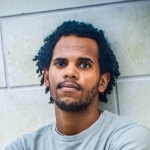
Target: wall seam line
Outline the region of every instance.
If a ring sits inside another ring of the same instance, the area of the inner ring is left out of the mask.
[[[22,86],[8,87],[4,87],[6,88],[0,87],[0,92],[7,91],[16,91],[25,90],[29,90],[42,89],[44,90],[46,88],[44,86],[36,85],[30,85],[26,86]]]
[[[3,37],[3,33],[2,20],[0,22],[0,28],[1,34],[0,32],[1,39],[2,53],[3,58],[4,70],[5,80],[6,88],[8,88],[9,87],[8,74],[7,62],[6,55],[6,51],[4,50]]]
[[[120,114],[120,110],[119,103],[118,92],[117,83],[116,83],[114,95],[115,98],[115,102],[116,112],[119,116]]]
[[[94,8],[101,6],[105,6],[118,4],[127,3],[132,3],[141,2],[141,3],[145,2],[149,2],[149,0],[135,0],[133,1],[128,0],[116,2],[111,2],[100,4],[96,4],[84,6],[69,7],[57,9],[52,10],[38,11],[26,13],[15,14],[13,15],[0,16],[0,19],[2,19],[14,17],[26,16],[33,15],[37,15],[47,13],[51,13],[55,12],[53,13],[59,12],[59,13],[63,11],[66,12],[64,11],[76,10],[85,9],[92,8],[96,7]]]
[[[141,81],[146,80],[150,80],[150,75],[134,75],[136,76],[131,76],[121,77],[117,79],[117,83],[120,82],[134,81]]]

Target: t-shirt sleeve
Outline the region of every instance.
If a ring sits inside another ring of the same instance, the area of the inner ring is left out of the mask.
[[[23,150],[20,145],[17,139],[16,141],[12,143],[5,148],[5,150]]]
[[[148,128],[141,126],[143,127],[134,128],[127,131],[123,133],[122,134],[121,136],[117,138],[112,147],[112,150],[150,150],[150,130]]]
[[[48,127],[50,126],[48,125],[44,127],[39,129],[39,130],[36,131],[31,134],[26,134],[22,136],[23,137],[17,139],[17,140],[13,142],[4,149],[7,150],[29,150],[34,149],[36,150],[38,146],[38,149],[40,149],[40,145],[42,148],[43,144],[45,147],[45,144],[49,135],[49,129],[52,129]]]
[[[28,134],[25,135],[21,138],[19,138],[15,141],[11,143],[11,144],[7,146],[5,150],[28,150],[32,148],[30,147],[32,142],[32,136]]]

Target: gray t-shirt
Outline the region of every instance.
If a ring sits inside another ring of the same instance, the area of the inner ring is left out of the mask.
[[[72,136],[68,136],[62,135],[56,132],[56,123],[51,124],[46,126],[31,134],[27,134],[25,135],[21,138],[17,140],[7,147],[6,150],[150,150],[150,130],[133,120],[129,118],[125,117],[121,117],[117,115],[111,113],[107,111],[104,111],[102,116],[90,127],[84,131],[78,134]]]

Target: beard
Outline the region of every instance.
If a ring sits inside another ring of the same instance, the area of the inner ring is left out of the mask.
[[[64,101],[62,101],[59,97],[57,93],[55,95],[54,92],[52,90],[51,86],[49,87],[51,95],[50,99],[56,104],[58,108],[64,111],[71,112],[78,112],[83,110],[87,110],[85,109],[91,104],[93,99],[99,94],[98,88],[99,82],[97,85],[93,87],[89,90],[86,90],[86,91],[79,85],[80,86],[80,90],[84,91],[84,93],[85,94],[81,95],[81,98],[75,101],[68,103]]]

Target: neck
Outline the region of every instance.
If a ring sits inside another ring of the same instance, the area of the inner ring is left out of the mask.
[[[97,121],[101,113],[99,109],[98,108],[98,104],[94,104],[96,105],[91,107],[84,110],[83,110],[79,112],[68,112],[60,110],[55,104],[56,121],[56,124],[57,130],[61,133],[65,135],[74,135],[79,133],[85,130],[91,126],[95,121]]]

